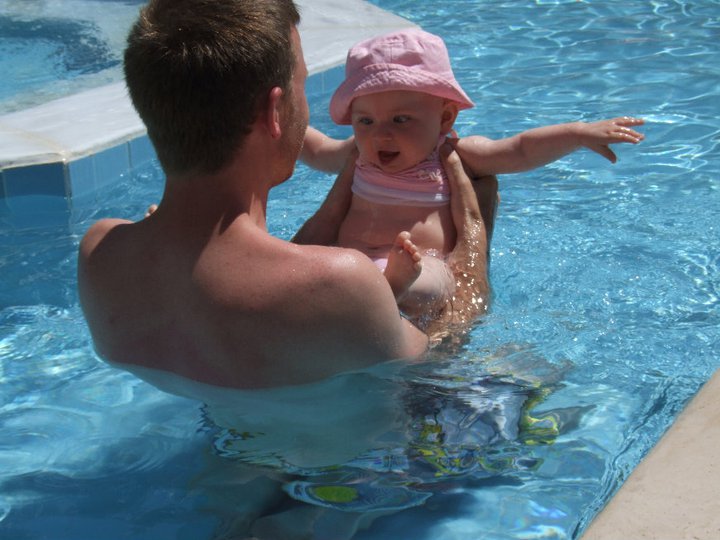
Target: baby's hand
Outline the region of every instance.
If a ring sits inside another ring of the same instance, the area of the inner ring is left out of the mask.
[[[616,155],[609,147],[610,144],[621,143],[629,143],[636,144],[644,139],[644,135],[634,130],[631,126],[638,126],[644,124],[644,120],[627,116],[606,120],[589,123],[582,124],[580,135],[581,145],[605,157],[613,163],[617,161]]]

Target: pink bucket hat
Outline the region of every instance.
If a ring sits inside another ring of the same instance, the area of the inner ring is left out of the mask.
[[[441,38],[419,29],[410,29],[383,35],[360,42],[351,48],[348,53],[345,72],[346,78],[333,95],[330,104],[330,115],[337,124],[351,124],[350,108],[353,98],[386,91],[398,90],[417,91],[453,101],[462,109],[472,108],[474,104],[460,87],[453,74],[446,46]]]

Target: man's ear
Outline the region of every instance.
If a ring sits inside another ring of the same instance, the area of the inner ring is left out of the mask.
[[[457,117],[459,111],[456,103],[450,101],[446,101],[443,105],[443,109],[441,119],[441,134],[446,135],[452,130],[455,121]]]
[[[267,104],[265,111],[265,119],[267,128],[272,138],[278,139],[282,136],[281,121],[281,114],[283,90],[279,87],[273,87],[268,95]]]

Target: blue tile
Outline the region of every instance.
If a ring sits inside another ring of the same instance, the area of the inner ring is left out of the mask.
[[[25,228],[67,225],[70,202],[66,180],[66,168],[64,163],[49,164],[6,169],[2,171],[3,203],[0,207],[0,212],[5,222],[15,227]]]
[[[5,190],[5,196],[9,198],[32,195],[64,197],[68,194],[65,165],[60,162],[4,169],[3,174]]]
[[[64,197],[41,195],[25,195],[21,196],[15,196],[7,199],[7,206],[13,220],[27,224],[33,223],[37,224],[42,223],[56,224],[58,223],[67,222],[69,213],[69,199]]]
[[[69,180],[71,197],[75,197],[85,195],[94,192],[96,188],[95,173],[94,156],[89,156],[73,161],[67,164],[67,172]]]
[[[0,168],[0,199],[5,199],[6,196],[5,191],[4,171]]]
[[[4,213],[8,210],[5,186],[4,175],[4,171],[0,169],[0,214]]]
[[[344,65],[338,66],[322,73],[323,85],[323,93],[333,94],[335,91],[345,78],[345,67]]]
[[[121,175],[126,173],[130,170],[129,148],[126,142],[119,145],[105,150],[94,155],[95,173],[95,182],[97,189],[111,183]]]
[[[323,91],[323,73],[321,72],[307,78],[305,88],[306,96],[310,97],[321,94]]]
[[[345,74],[344,65],[342,65],[320,73],[316,74],[309,78],[306,84],[306,94],[310,100],[320,98],[329,97],[337,88],[344,79]]]
[[[132,168],[140,167],[146,163],[156,159],[156,153],[154,148],[147,135],[143,135],[128,142],[129,147],[130,163]]]

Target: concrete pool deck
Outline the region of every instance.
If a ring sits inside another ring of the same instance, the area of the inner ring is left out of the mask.
[[[69,162],[98,152],[144,135],[146,130],[130,101],[123,81],[70,95],[17,112],[0,115],[0,170],[56,162]],[[328,81],[323,85],[323,74],[332,68],[343,65],[348,48],[358,41],[390,30],[416,26],[409,21],[361,0],[347,0],[341,3],[333,0],[296,0],[302,15],[300,27],[305,57],[310,75],[320,75],[309,82],[309,91],[335,87],[339,81]]]
[[[632,473],[618,492],[595,519],[582,537],[582,540],[709,540],[720,538],[720,371],[717,371],[678,417],[668,431]]]
[[[153,159],[155,155],[147,137],[145,128],[130,101],[123,81],[70,95],[17,112],[0,115],[0,210],[14,215],[67,211],[78,197],[88,197],[123,174]],[[295,0],[301,11],[302,20],[299,28],[309,72],[307,90],[308,96],[335,88],[342,79],[342,68],[349,47],[360,40],[392,30],[416,26],[411,22],[362,0]]]

